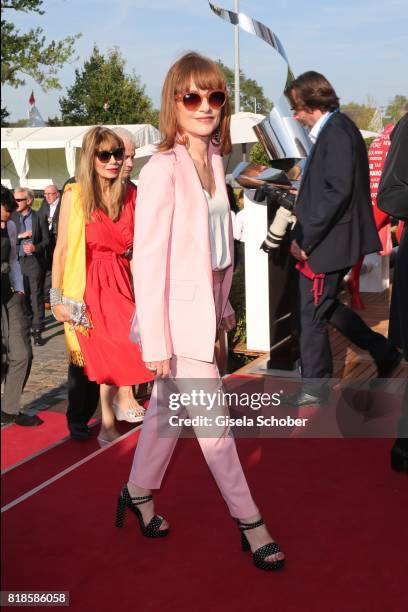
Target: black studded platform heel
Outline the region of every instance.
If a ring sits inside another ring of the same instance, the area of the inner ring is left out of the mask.
[[[167,536],[170,530],[169,528],[161,530],[159,529],[164,519],[156,514],[147,525],[145,525],[142,514],[138,506],[148,502],[153,499],[152,495],[137,497],[131,497],[128,490],[127,485],[125,485],[122,490],[118,498],[116,517],[116,527],[121,528],[123,527],[126,508],[135,514],[139,522],[140,528],[142,533],[145,537],[154,538],[164,537]]]
[[[280,548],[276,542],[271,542],[256,550],[252,555],[253,563],[257,568],[265,570],[280,570],[284,565],[284,559],[273,562],[268,562],[264,560],[270,556],[282,552]],[[237,518],[237,524],[241,534],[241,547],[243,552],[250,551],[250,545],[245,533],[248,530],[254,529],[264,524],[263,518],[253,523],[243,523]]]

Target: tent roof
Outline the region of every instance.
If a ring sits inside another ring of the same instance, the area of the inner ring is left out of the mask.
[[[18,148],[18,143],[26,138],[33,133],[39,130],[40,128],[33,127],[27,128],[5,128],[1,127],[1,148]]]
[[[258,141],[257,137],[252,127],[264,119],[264,115],[247,112],[239,112],[231,116],[231,138],[232,144],[247,143],[254,143]]]
[[[377,137],[379,134],[380,133],[366,130],[360,130],[361,133],[363,138],[365,139],[373,137]]]
[[[61,127],[16,128],[1,128],[1,147],[9,149],[41,149],[64,148],[68,145],[79,148],[81,147],[84,134],[93,126],[65,126]],[[134,135],[137,147],[142,147],[159,141],[160,135],[159,130],[148,124],[139,124],[137,125],[122,125],[120,126],[128,130]],[[119,126],[113,126],[105,126],[111,128],[120,127]]]

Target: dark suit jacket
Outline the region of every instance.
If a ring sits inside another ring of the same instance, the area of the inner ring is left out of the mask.
[[[391,135],[391,146],[387,156],[381,177],[378,193],[378,207],[383,211],[403,221],[408,222],[408,112],[401,119],[395,127]]]
[[[404,356],[408,361],[408,223],[408,112],[399,122],[391,134],[391,146],[383,170],[380,183],[377,202],[380,209],[401,220],[405,221],[405,225],[398,250],[396,259],[390,312],[389,337],[392,342],[403,349]]]
[[[52,250],[55,246],[57,231],[57,226],[61,201],[61,195],[53,216],[50,233],[51,243]],[[37,212],[46,219],[48,224],[48,220],[50,212],[50,207],[48,203],[44,200],[41,206]]]
[[[381,250],[381,245],[375,225],[370,195],[368,160],[364,142],[359,131],[353,122],[344,114],[336,112],[324,125],[312,150],[307,161],[295,207],[295,211],[298,221],[294,229],[294,236],[301,248],[308,254],[310,266],[315,273],[331,272],[348,268],[354,265],[363,255]]]
[[[32,210],[32,241],[36,248],[33,254],[44,269],[47,265],[47,251],[50,241],[47,218]],[[11,218],[12,218],[16,225],[18,235],[20,226],[18,213],[14,212]],[[17,239],[17,250],[22,240]]]

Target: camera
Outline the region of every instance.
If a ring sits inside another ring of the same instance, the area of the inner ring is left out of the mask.
[[[266,199],[268,204],[272,204],[277,208],[272,222],[268,229],[267,236],[259,248],[268,253],[272,252],[280,246],[282,240],[286,233],[289,226],[293,226],[296,220],[295,214],[293,214],[295,202],[295,196],[286,190],[270,185],[264,185],[256,190],[254,197],[254,201],[260,202]]]

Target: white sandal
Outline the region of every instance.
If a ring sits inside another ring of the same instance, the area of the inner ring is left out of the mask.
[[[142,406],[138,404],[135,408],[130,408],[130,407],[126,410],[122,410],[118,404],[114,403],[112,405],[113,410],[118,421],[126,421],[130,423],[139,423],[143,421],[146,410]]]

